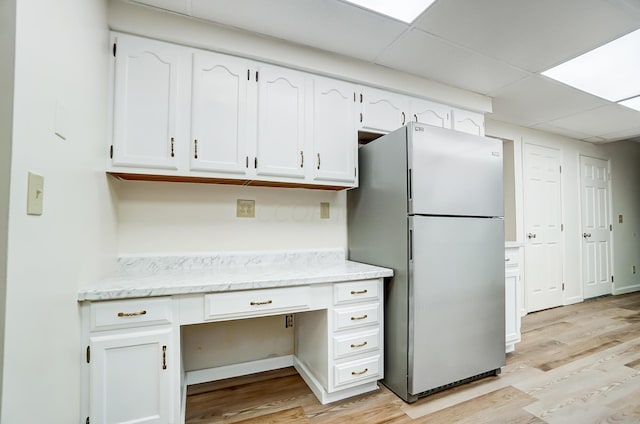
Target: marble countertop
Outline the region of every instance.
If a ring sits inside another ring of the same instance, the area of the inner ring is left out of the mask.
[[[340,249],[329,249],[318,251],[246,252],[235,253],[229,252],[200,255],[166,256],[124,256],[119,258],[118,263],[119,270],[112,276],[106,278],[94,285],[81,288],[78,293],[78,301],[95,301],[173,295],[218,292],[327,283],[386,277],[393,276],[393,270],[346,260],[344,250]]]

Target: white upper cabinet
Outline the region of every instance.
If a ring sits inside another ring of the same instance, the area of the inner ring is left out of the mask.
[[[359,128],[364,131],[383,133],[391,132],[406,124],[410,120],[407,115],[409,108],[409,101],[407,96],[383,90],[362,86],[358,95],[361,106],[361,111],[359,117],[360,124]]]
[[[410,116],[413,121],[435,126],[445,128],[451,128],[451,108],[445,105],[425,100],[415,98],[411,99],[410,108]]]
[[[249,68],[246,60],[208,52],[194,51],[192,56],[191,114],[190,161],[190,170],[209,171],[231,174],[246,175],[248,166],[248,140],[247,89],[249,74]]]
[[[305,178],[304,162],[305,110],[304,106],[305,96],[305,73],[268,65],[260,65],[258,71],[258,119],[256,153],[254,164],[257,175],[262,176],[295,177],[301,179]]]
[[[177,121],[179,66],[180,54],[177,46],[166,43],[118,34],[114,39],[115,46],[113,129],[112,152],[113,165],[117,166],[168,169],[178,169],[178,153],[177,144],[181,141],[178,134]]]
[[[352,183],[356,182],[356,170],[357,138],[355,120],[355,86],[346,82],[320,77],[313,77],[313,156],[309,159],[313,164],[313,180],[319,180]]]
[[[471,134],[483,136],[485,135],[484,114],[458,109],[453,109],[452,112],[453,117],[452,120],[452,128],[457,131],[464,132]]]

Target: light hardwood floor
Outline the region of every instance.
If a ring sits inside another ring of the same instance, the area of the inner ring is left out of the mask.
[[[613,296],[530,314],[524,317],[522,323],[522,342],[516,345],[516,352],[507,355],[507,363],[501,375],[484,379],[421,399],[413,404],[406,404],[383,386],[376,392],[322,406],[294,370],[289,369],[190,387],[187,402],[187,424],[232,423],[254,424],[259,423],[475,423],[640,423],[640,292],[626,295]]]

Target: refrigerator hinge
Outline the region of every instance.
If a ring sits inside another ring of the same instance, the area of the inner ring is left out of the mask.
[[[611,275],[611,282],[614,283],[614,277],[615,276]]]

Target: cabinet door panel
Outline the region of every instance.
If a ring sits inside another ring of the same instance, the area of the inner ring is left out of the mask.
[[[315,77],[314,82],[313,103],[314,107],[313,114],[313,174],[315,180],[323,180],[343,182],[354,182],[356,178],[355,158],[357,146],[357,137],[354,119],[354,85],[339,81]]]
[[[411,104],[411,119],[417,122],[444,128],[451,128],[450,118],[451,114],[451,109],[447,106],[420,99],[412,99]]]
[[[303,73],[261,64],[259,72],[258,93],[258,117],[256,173],[260,176],[274,176],[304,178],[305,174],[303,165],[304,145],[304,100],[305,78]]]
[[[367,87],[362,87],[362,102],[361,128],[366,131],[385,133],[391,132],[406,124],[411,119],[407,116],[408,106],[408,102],[407,97],[399,94]]]
[[[483,114],[474,112],[457,109],[453,109],[453,113],[452,128],[457,131],[483,136],[485,135],[484,118]]]
[[[119,335],[91,336],[91,359],[90,372],[91,386],[90,405],[91,423],[97,423],[166,423],[171,421],[172,395],[169,370],[162,366],[167,363],[167,355],[174,354],[170,348],[170,328],[165,329],[130,333]]]
[[[169,169],[177,169],[177,151],[176,116],[177,110],[179,53],[176,46],[155,41],[119,35],[116,40],[117,44],[117,55],[115,60],[114,91],[113,154],[113,165]]]
[[[246,128],[248,124],[247,119],[247,77],[248,67],[246,61],[228,56],[211,53],[198,52],[193,54],[192,103],[191,114],[191,153],[190,166],[192,170],[213,171],[241,174],[245,175],[247,168]]]

